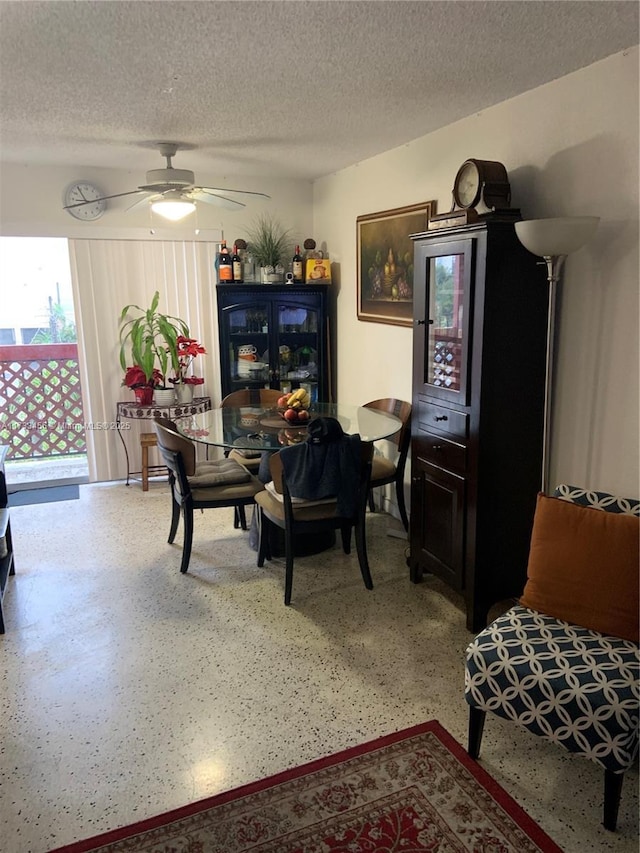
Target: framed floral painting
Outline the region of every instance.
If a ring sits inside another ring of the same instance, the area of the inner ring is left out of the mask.
[[[426,231],[429,218],[436,211],[436,201],[422,203],[357,217],[357,315],[359,320],[399,325],[412,325],[413,305],[413,242],[409,235]]]

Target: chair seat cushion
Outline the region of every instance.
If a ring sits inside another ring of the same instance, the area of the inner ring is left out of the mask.
[[[244,483],[250,480],[250,474],[244,467],[234,460],[222,459],[199,463],[196,469],[196,473],[187,478],[192,489],[213,486]]]
[[[496,620],[473,639],[466,652],[465,698],[472,707],[491,712],[573,752],[579,753],[614,772],[624,772],[633,762],[638,749],[640,650],[636,643],[616,637],[602,634],[518,605]]]
[[[229,452],[228,458],[236,462],[254,474],[259,470],[262,454],[261,452],[254,455],[252,451],[245,451],[234,449]]]
[[[205,487],[193,488],[190,494],[195,502],[214,504],[216,501],[225,502],[246,498],[251,499],[264,490],[263,484],[256,478],[249,475],[248,481],[239,483],[225,483],[213,486],[209,485]]]
[[[313,521],[335,517],[337,505],[335,499],[314,501],[308,501],[300,499],[300,502],[292,503],[293,513],[296,521]],[[281,495],[276,496],[273,491],[266,488],[271,484],[266,484],[264,490],[256,495],[256,501],[270,517],[284,521],[284,503]]]
[[[247,444],[252,445],[254,441],[250,436],[242,439],[236,439],[235,444],[245,445],[240,447],[234,447],[229,454],[230,459],[235,455],[246,459],[260,459],[264,450],[262,446],[262,438],[254,439],[258,449],[248,449]]]
[[[393,461],[380,455],[374,455],[372,460],[371,483],[372,485],[376,481],[392,481],[396,475],[396,466]]]
[[[336,504],[336,497],[314,500],[309,500],[302,498],[291,496],[291,500],[292,506],[313,506],[325,504]],[[276,490],[275,484],[271,480],[265,484],[265,489],[277,500],[281,503],[284,503],[284,496]]]

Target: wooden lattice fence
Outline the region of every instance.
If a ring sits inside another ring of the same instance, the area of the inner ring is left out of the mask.
[[[75,455],[86,453],[85,432],[76,344],[44,344],[20,346],[0,346],[0,444],[9,445],[8,458],[20,459]]]

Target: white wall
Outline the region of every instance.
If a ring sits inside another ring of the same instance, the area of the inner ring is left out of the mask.
[[[326,241],[338,278],[338,396],[358,402],[389,396],[411,399],[411,329],[356,320],[356,216],[434,199],[440,212],[450,209],[452,185],[458,166],[469,157],[502,161],[510,176],[513,206],[521,207],[524,219],[568,215],[598,215],[602,219],[595,238],[566,262],[558,309],[558,342],[552,453],[551,483],[564,482],[635,496],[639,493],[638,409],[638,48],[631,49],[317,182],[314,188],[314,237]]]

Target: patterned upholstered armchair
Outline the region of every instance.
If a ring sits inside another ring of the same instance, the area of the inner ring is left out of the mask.
[[[624,772],[632,765],[638,750],[640,652],[638,644],[638,549],[640,502],[561,485],[552,498],[539,495],[534,523],[525,590],[518,604],[492,623],[473,640],[466,652],[465,697],[470,707],[468,754],[478,758],[486,712],[490,711],[542,737],[603,766],[605,773],[603,825],[615,831]]]

